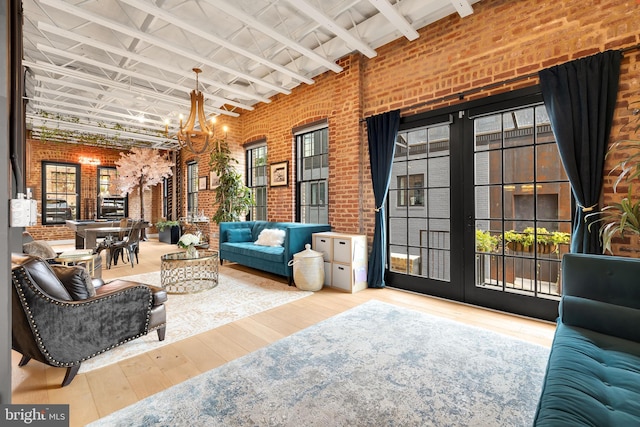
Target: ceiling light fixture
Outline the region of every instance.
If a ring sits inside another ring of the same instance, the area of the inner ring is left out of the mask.
[[[204,95],[199,89],[198,75],[203,71],[198,68],[192,68],[196,75],[196,88],[190,93],[191,107],[189,115],[186,122],[183,127],[183,120],[181,114],[180,121],[180,127],[177,136],[181,148],[189,151],[196,155],[205,153],[214,147],[210,146],[213,141],[215,117],[208,123],[205,118],[204,107]],[[199,131],[196,127],[196,117],[199,124]]]

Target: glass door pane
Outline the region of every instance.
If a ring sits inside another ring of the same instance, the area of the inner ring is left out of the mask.
[[[571,190],[562,165],[544,106],[538,105],[480,117],[474,119],[474,194],[475,216],[475,287],[506,293],[519,294],[538,298],[557,299],[561,291],[560,264],[562,255],[568,251],[571,228]]]
[[[412,276],[418,276],[445,284],[451,281],[450,210],[450,171],[449,124],[399,132],[396,144],[388,202],[388,218],[389,268],[391,272]]]

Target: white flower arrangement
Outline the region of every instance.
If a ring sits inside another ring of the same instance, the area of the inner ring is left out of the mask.
[[[188,233],[181,236],[177,244],[179,247],[183,248],[187,248],[192,245],[195,245],[200,243],[200,237],[193,234]]]

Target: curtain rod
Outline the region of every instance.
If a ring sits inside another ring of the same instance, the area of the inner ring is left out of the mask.
[[[455,99],[462,100],[468,95],[484,91],[523,80],[526,80],[537,76],[539,72],[533,72],[499,82],[492,83],[487,85],[452,94],[422,102],[411,106],[400,108],[401,111],[411,110],[429,105],[443,102]],[[635,50],[640,50],[640,44],[636,44],[619,50],[624,56],[624,53]],[[361,122],[366,121],[366,117],[359,120]]]

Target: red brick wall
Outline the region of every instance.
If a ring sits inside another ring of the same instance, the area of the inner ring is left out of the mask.
[[[474,14],[462,19],[455,14],[420,30],[420,38],[412,42],[402,39],[376,49],[379,55],[371,60],[354,53],[338,61],[345,70],[338,74],[328,72],[315,78],[315,84],[296,87],[290,95],[276,95],[269,104],[258,104],[252,112],[242,112],[240,118],[220,117],[217,133],[225,125],[229,126],[228,140],[240,163],[237,168],[244,173],[244,144],[265,137],[268,145],[268,163],[289,160],[289,186],[270,188],[268,194],[268,216],[273,221],[290,221],[295,219],[293,172],[295,168],[295,147],[292,128],[322,119],[328,120],[330,141],[329,212],[330,223],[336,231],[367,234],[372,239],[374,220],[374,210],[365,127],[361,118],[399,108],[405,116],[503,92],[537,84],[537,77],[522,79],[480,92],[472,92],[478,88],[531,74],[548,67],[608,49],[619,49],[640,43],[640,5],[636,0],[566,1],[532,0],[524,1],[502,0],[484,0],[473,5]],[[629,103],[640,100],[640,52],[632,51],[625,54],[620,81],[620,90],[612,132],[612,141],[624,137],[626,133],[623,127],[630,119]],[[31,150],[39,154],[32,165],[49,156],[60,156],[61,161],[72,161],[77,148],[61,150],[50,144]],[[606,175],[616,160],[607,159],[603,202],[608,203],[621,197],[612,191],[613,178]],[[199,207],[210,217],[213,212],[213,191],[206,190],[199,193]],[[208,154],[198,156],[183,154],[183,165],[192,158],[199,162],[199,176],[208,176]],[[637,244],[628,240],[614,245],[616,254],[640,256],[636,251]],[[158,192],[144,199],[154,203],[145,212],[161,213]],[[65,227],[46,227],[47,236],[62,236]],[[29,174],[28,187],[39,187],[39,172]],[[138,211],[134,199],[129,206],[132,213]],[[457,94],[464,91],[470,92],[460,101]],[[96,172],[83,166],[83,175]],[[99,150],[82,147],[83,154]],[[186,176],[182,176],[183,192],[186,193]],[[33,231],[44,232],[43,227],[35,227]]]
[[[377,49],[378,56],[370,60],[355,53],[338,61],[345,69],[339,74],[328,72],[316,78],[313,85],[302,85],[294,89],[291,95],[277,95],[270,104],[259,104],[254,111],[242,113],[242,142],[267,137],[269,163],[289,160],[291,184],[295,153],[291,128],[320,119],[329,121],[329,187],[330,223],[336,231],[365,233],[372,239],[374,219],[366,134],[361,118],[400,108],[403,116],[537,84],[536,76],[467,95],[460,101],[456,94],[534,73],[548,67],[609,49],[619,49],[640,43],[640,4],[636,1],[605,0],[599,1],[541,1],[484,0],[474,5],[474,14],[463,19],[454,14],[420,30],[420,38],[412,42],[401,39]],[[612,139],[622,137],[620,128],[629,118],[627,107],[630,101],[640,100],[638,50],[625,54]],[[268,208],[270,220],[287,221],[295,218],[294,185],[269,189]],[[633,256],[635,249],[629,244],[616,245],[616,252]],[[604,202],[619,197],[612,194],[610,178],[606,179]],[[609,170],[613,160],[607,160]]]
[[[100,160],[100,166],[115,166],[114,162],[120,158],[120,151],[111,149],[72,144],[52,142],[44,142],[27,139],[27,161],[26,186],[32,188],[34,198],[38,203],[38,214],[42,212],[41,200],[42,196],[42,161],[48,161],[80,164],[81,172],[81,189],[93,188],[94,194],[97,186],[97,165],[81,164],[80,157]],[[26,229],[38,240],[67,240],[74,239],[74,233],[67,227],[63,225],[43,225],[39,216],[37,225]],[[160,200],[161,193],[157,195],[151,190],[144,193],[145,214],[146,220],[157,220],[151,217],[156,211],[155,206],[161,206]],[[137,189],[129,197],[129,217],[138,218],[140,214],[140,202]],[[81,199],[80,219],[91,219],[92,213],[86,212]],[[92,203],[95,207],[95,199]]]

